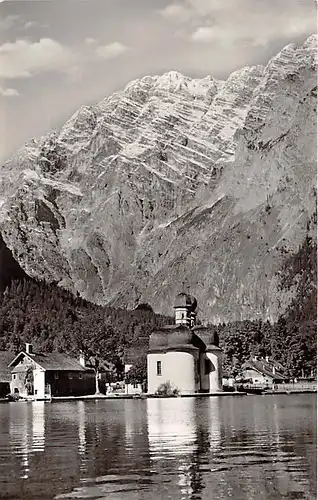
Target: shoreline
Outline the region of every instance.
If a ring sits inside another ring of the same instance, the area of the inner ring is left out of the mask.
[[[75,396],[56,396],[52,397],[52,402],[57,401],[84,400],[101,400],[136,399],[163,399],[172,398],[197,397],[195,398],[204,397],[210,397],[239,396],[244,396],[248,394],[244,392],[227,392],[223,392],[207,393],[201,393],[183,394],[176,396],[172,395],[168,395],[136,394],[123,394],[101,395]]]
[[[261,395],[264,396],[280,395],[311,394],[317,393],[317,390],[298,390],[282,391],[265,391],[259,394],[255,394],[246,392],[234,391],[228,391],[209,393],[202,393],[182,394],[177,396],[171,395],[133,394],[116,394],[106,395],[102,394],[98,395],[68,396],[54,396],[50,398],[40,399],[42,398],[37,399],[30,397],[15,401],[11,401],[6,398],[0,398],[0,403],[19,402],[35,402],[39,401],[46,402],[62,402],[77,401],[84,400],[82,401],[111,400],[117,400],[136,399],[140,400],[149,399],[187,398],[192,397],[196,398],[219,397],[237,397]]]
[[[24,397],[19,400],[13,401],[6,398],[1,398],[0,403],[15,402],[35,402],[39,401],[48,402],[53,402],[74,401],[83,400],[88,401],[105,400],[142,399],[158,399],[194,397],[198,398],[203,397],[223,397],[230,396],[239,397],[246,396],[247,392],[230,392],[222,391],[224,392],[206,393],[196,393],[177,395],[179,396],[171,395],[165,395],[141,394],[119,394],[121,393],[107,395],[99,394],[76,396],[53,396],[50,398],[35,398],[31,396],[29,397]]]

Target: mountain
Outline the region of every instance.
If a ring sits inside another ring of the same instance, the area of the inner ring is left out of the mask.
[[[306,238],[315,235],[316,185],[316,51],[317,37],[311,35],[302,46],[288,45],[264,66],[246,67],[231,74],[225,82],[209,77],[194,80],[173,71],[160,76],[148,76],[130,83],[121,91],[92,106],[82,106],[60,130],[31,141],[3,165],[0,188],[0,225],[3,241],[16,261],[29,276],[56,283],[95,303],[134,308],[140,303],[149,303],[155,311],[170,315],[174,298],[184,283],[198,299],[200,319],[218,322],[258,318],[274,320],[287,308],[297,294],[297,283],[286,294],[280,288],[280,273],[287,258],[296,254]]]

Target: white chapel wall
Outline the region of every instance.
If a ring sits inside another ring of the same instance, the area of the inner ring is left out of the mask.
[[[182,393],[194,393],[196,390],[196,375],[195,377],[196,363],[195,357],[192,353],[177,351],[170,351],[166,353],[165,366],[165,378],[170,381],[172,385],[178,389]]]

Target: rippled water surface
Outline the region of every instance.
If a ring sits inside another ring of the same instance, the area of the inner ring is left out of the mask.
[[[280,395],[276,396],[262,396],[92,401],[49,403],[13,403],[0,405],[0,498],[15,499],[107,499],[111,500],[182,499],[200,500],[247,499],[316,499],[316,395]]]

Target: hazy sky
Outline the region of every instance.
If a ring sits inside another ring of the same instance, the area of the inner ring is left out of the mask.
[[[316,32],[316,0],[0,0],[0,160],[4,159],[29,139],[61,126],[80,105],[97,102],[114,91],[120,89],[131,80],[147,74],[159,74],[169,70],[177,70],[189,76],[204,76],[210,74],[218,78],[226,78],[229,73],[245,65],[262,64],[285,45],[293,41],[301,42],[310,34]]]

